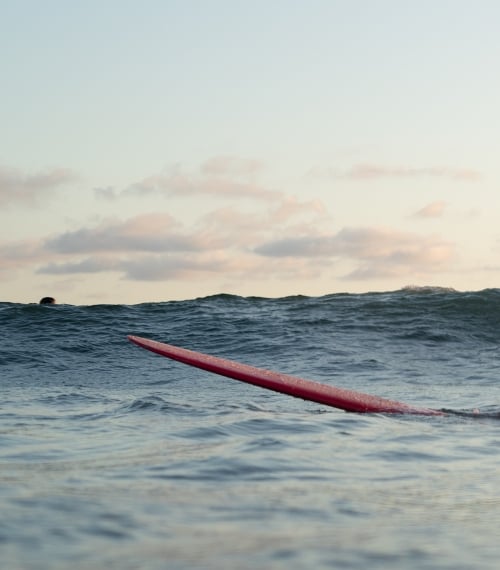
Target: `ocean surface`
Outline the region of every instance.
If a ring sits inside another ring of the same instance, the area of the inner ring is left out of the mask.
[[[277,299],[221,295],[176,302],[83,306],[0,303],[0,567],[6,570],[169,569],[365,569],[498,570],[500,551],[500,289],[464,293],[442,288],[408,288],[390,293],[334,294],[318,297],[295,296]],[[176,363],[134,346],[126,338],[130,333],[259,366],[421,406],[451,411],[438,417],[348,413],[248,385]]]

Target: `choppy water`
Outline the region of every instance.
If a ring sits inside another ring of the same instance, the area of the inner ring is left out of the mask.
[[[498,569],[500,504],[500,290],[465,293],[436,289],[418,289],[376,294],[268,299],[222,295],[188,301],[133,305],[47,306],[0,303],[0,379],[3,399],[0,411],[0,565],[7,570],[110,569],[398,569]],[[414,404],[463,412],[440,417],[350,414],[236,382],[178,364],[135,347],[126,340],[126,334],[139,335],[273,369]]]

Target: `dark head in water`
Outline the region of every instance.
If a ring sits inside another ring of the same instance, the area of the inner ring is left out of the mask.
[[[39,304],[45,304],[43,305],[50,304],[55,304],[56,300],[52,297],[43,297],[39,302]]]

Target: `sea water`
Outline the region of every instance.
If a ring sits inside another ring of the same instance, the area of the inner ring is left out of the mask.
[[[73,306],[0,303],[0,376],[2,403],[0,410],[0,567],[7,570],[182,569],[498,569],[500,554],[500,289],[466,293],[436,288],[409,288],[395,292],[268,299],[221,295],[184,301],[122,305]],[[436,417],[349,413],[254,387],[175,363],[128,343],[129,333],[260,366],[421,406],[451,410],[449,414]]]

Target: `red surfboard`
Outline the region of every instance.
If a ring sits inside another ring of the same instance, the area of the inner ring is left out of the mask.
[[[446,415],[442,411],[408,405],[404,403],[362,393],[288,375],[205,354],[144,338],[131,335],[127,338],[137,345],[158,354],[194,367],[264,388],[351,412],[368,413],[415,414],[422,415]]]

